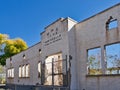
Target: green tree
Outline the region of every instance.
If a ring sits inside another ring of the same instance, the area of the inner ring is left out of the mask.
[[[0,34],[0,63],[1,65],[5,65],[6,59],[24,50],[28,48],[28,47],[25,41],[19,38],[14,39],[10,39],[8,35],[4,34]]]

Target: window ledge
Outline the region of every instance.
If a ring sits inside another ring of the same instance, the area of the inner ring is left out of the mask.
[[[21,79],[26,79],[31,77],[18,77]]]
[[[120,76],[120,74],[102,74],[100,75],[86,75],[86,77],[98,77],[111,76]]]
[[[14,79],[14,77],[8,77],[8,79]]]
[[[108,31],[114,30],[118,30],[118,27],[116,27],[108,29]]]

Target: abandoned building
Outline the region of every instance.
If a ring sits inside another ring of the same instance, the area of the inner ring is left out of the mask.
[[[6,60],[7,86],[11,87],[12,89],[15,85],[16,87],[14,88],[22,88],[21,86],[27,88],[31,86],[35,86],[35,90],[120,90],[120,3],[118,4],[113,6],[95,15],[80,22],[78,22],[70,18],[61,18],[57,20],[51,24],[46,27],[45,26],[45,31],[41,33],[41,41],[33,46],[22,52]],[[23,89],[17,89],[20,90],[25,90]],[[27,90],[32,90],[30,89],[24,89]]]

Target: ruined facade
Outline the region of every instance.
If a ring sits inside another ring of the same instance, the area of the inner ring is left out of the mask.
[[[66,87],[71,89],[69,90],[120,90],[119,83],[120,85],[120,29],[120,4],[118,4],[114,6],[87,19],[80,22],[78,22],[70,18],[61,18],[57,20],[45,28],[45,30],[41,35],[41,42],[40,42],[24,51],[6,60],[7,74],[7,84],[15,85],[32,85],[53,86]]]

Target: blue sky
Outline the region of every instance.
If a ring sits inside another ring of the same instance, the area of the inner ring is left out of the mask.
[[[120,0],[0,0],[0,33],[8,34],[11,38],[15,38],[19,37],[26,41],[29,47],[35,44],[40,41],[40,34],[43,30],[44,32],[44,27],[45,27],[57,19],[61,17],[70,17],[79,22],[91,16],[120,2]]]

